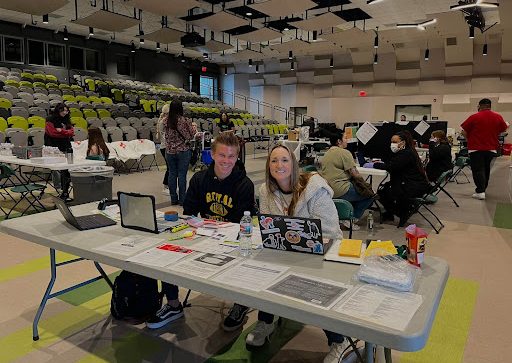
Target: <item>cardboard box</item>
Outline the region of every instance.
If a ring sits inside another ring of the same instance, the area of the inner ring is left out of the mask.
[[[298,141],[299,139],[299,134],[300,134],[299,130],[289,130],[288,133],[288,140],[293,141]]]

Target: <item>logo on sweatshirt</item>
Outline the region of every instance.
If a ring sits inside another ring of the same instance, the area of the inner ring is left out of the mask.
[[[228,213],[229,209],[232,209],[233,207],[232,197],[228,195],[220,193],[214,192],[206,193],[206,201],[209,206],[210,211],[215,215],[225,217]]]

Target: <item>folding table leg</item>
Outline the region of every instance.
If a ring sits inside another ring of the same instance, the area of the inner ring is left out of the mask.
[[[190,289],[189,289],[186,296],[184,301],[183,302],[183,308],[190,307],[191,305],[188,301],[191,291]]]
[[[56,279],[56,269],[55,250],[52,248],[50,248],[50,254],[51,274],[51,278],[39,307],[33,322],[33,340],[35,341],[39,340],[38,328],[38,324],[43,311],[46,304],[49,298],[52,289]]]
[[[389,348],[384,348],[385,360],[386,363],[392,363],[391,349]]]
[[[374,350],[375,344],[367,342],[365,342],[365,362],[368,363],[373,363],[374,361]]]

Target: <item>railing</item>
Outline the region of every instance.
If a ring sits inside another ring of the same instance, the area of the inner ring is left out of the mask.
[[[297,114],[292,111],[287,110],[286,108],[253,98],[231,91],[219,88],[216,93],[212,90],[209,94],[217,94],[220,101],[224,104],[236,108],[282,123],[292,126],[299,126],[303,124],[305,120],[313,119],[316,125],[319,120],[315,117],[303,114]],[[200,85],[209,87],[209,85],[202,84]]]

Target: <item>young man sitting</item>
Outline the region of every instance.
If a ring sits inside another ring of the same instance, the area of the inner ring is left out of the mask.
[[[237,161],[240,148],[238,138],[232,133],[219,133],[212,145],[212,157],[214,161],[207,170],[197,172],[190,181],[183,206],[185,215],[200,215],[204,218],[239,223],[245,211],[250,211],[252,215],[257,213],[254,195],[254,184],[247,176],[243,164]],[[162,291],[166,295],[167,303],[151,318],[146,323],[149,329],[157,329],[183,316],[183,308],[178,296],[178,286],[162,282]],[[235,303],[223,323],[223,330],[232,331],[238,329],[243,323],[249,308]]]

